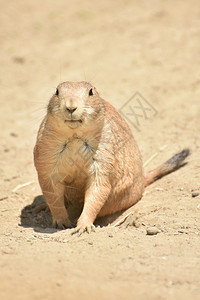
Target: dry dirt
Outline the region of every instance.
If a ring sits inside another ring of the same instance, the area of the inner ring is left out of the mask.
[[[159,299],[200,299],[200,196],[192,197],[192,191],[200,192],[200,143],[199,139],[200,125],[200,70],[200,4],[198,0],[174,1],[161,0],[143,1],[96,1],[71,1],[57,0],[41,1],[9,0],[1,2],[0,21],[1,53],[0,57],[1,71],[1,126],[0,179],[1,183],[0,198],[0,299]],[[138,213],[138,227],[131,226],[126,229],[114,228],[111,225],[96,229],[96,233],[84,234],[80,237],[70,235],[71,230],[57,231],[50,228],[50,218],[47,210],[40,210],[33,204],[34,198],[41,194],[33,164],[32,153],[39,124],[45,113],[46,106],[58,83],[68,80],[90,80],[98,89],[103,97],[119,109],[138,91],[147,101],[146,106],[152,105],[147,119],[140,108],[134,108],[136,113],[141,115],[137,128],[132,125],[137,120],[129,114],[129,122],[142,153],[144,162],[154,156],[145,169],[152,169],[183,148],[190,147],[192,152],[185,166],[148,187],[143,198],[136,206]],[[146,235],[146,227],[156,225],[161,232],[152,236]],[[29,184],[22,188],[21,184]]]

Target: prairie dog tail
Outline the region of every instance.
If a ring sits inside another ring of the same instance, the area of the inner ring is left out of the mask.
[[[147,186],[149,185],[158,179],[166,175],[167,174],[172,172],[181,167],[182,163],[185,159],[185,158],[189,156],[190,152],[191,151],[187,148],[176,154],[164,163],[155,169],[146,173],[145,176],[145,186]]]

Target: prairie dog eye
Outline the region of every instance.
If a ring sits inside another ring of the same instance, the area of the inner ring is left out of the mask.
[[[58,89],[57,88],[55,94],[57,97],[59,93]]]
[[[89,91],[89,96],[93,96],[94,95],[93,92],[92,87]]]

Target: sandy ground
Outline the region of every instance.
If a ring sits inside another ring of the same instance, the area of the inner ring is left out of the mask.
[[[192,191],[200,192],[200,144],[199,140],[200,90],[200,5],[198,0],[184,1],[127,1],[77,1],[39,1],[1,1],[0,19],[1,111],[0,176],[1,187],[0,194],[0,299],[175,299],[200,299],[200,196],[192,197]],[[114,228],[110,225],[102,228],[97,228],[96,233],[85,234],[80,237],[70,235],[71,230],[57,231],[50,228],[50,217],[47,210],[37,211],[37,206],[31,205],[36,197],[41,194],[33,163],[32,154],[38,127],[45,113],[46,106],[58,83],[68,80],[90,80],[97,88],[103,97],[109,101],[126,116],[141,150],[144,162],[157,153],[144,169],[152,169],[183,148],[190,146],[192,153],[184,167],[156,182],[146,189],[143,199],[136,205],[138,212],[138,227]],[[136,113],[141,115],[138,119],[126,112],[129,107],[138,106],[138,97],[143,105],[150,109],[145,111],[147,116],[138,108],[134,108]],[[146,235],[146,227],[156,225],[161,232],[153,236]],[[19,188],[17,186],[25,183],[29,185]],[[137,97],[132,97],[138,91]]]

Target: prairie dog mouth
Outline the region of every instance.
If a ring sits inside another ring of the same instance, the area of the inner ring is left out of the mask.
[[[65,119],[64,122],[67,123],[65,122],[73,123],[77,123],[75,122],[82,123],[82,120],[80,119],[75,120],[77,119],[68,119],[70,120]]]
[[[82,124],[82,120],[80,119],[68,119],[70,120],[65,119],[64,121],[66,125],[67,124],[68,127],[72,129],[76,129],[77,128]]]

